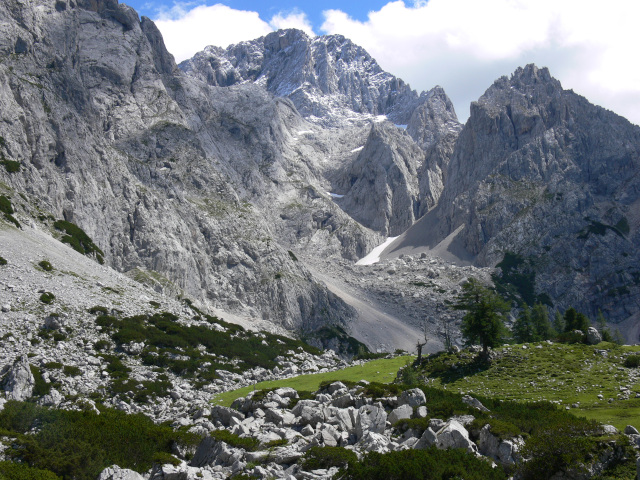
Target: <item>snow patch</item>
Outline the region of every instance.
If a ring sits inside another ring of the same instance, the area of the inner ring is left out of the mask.
[[[333,198],[342,198],[345,196],[343,195],[342,195],[330,192],[326,192]]]
[[[367,255],[361,259],[356,262],[356,265],[371,265],[376,263],[380,261],[380,256],[385,249],[398,237],[388,237],[385,242],[380,245],[376,247]]]
[[[385,115],[379,115],[373,118],[376,123],[382,122],[387,120],[387,116]]]
[[[405,130],[407,129],[407,125],[405,125],[395,124],[395,127]]]
[[[360,151],[364,149],[364,146],[361,146],[356,148],[352,150],[351,149],[351,153],[355,153]]]
[[[311,134],[314,132],[310,130],[301,130],[296,132],[298,136],[299,135]]]

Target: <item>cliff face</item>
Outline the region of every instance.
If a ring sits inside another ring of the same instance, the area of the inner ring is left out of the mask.
[[[594,105],[571,91],[563,90],[559,82],[551,77],[548,70],[529,65],[510,76],[499,78],[471,108],[471,116],[458,137],[446,171],[444,188],[438,206],[413,228],[415,233],[422,229],[422,244],[434,246],[460,228],[450,249],[482,266],[498,264],[506,252],[517,253],[535,274],[535,292],[549,295],[556,306],[563,308],[572,305],[594,315],[599,308],[612,320],[621,321],[637,312],[640,290],[640,238],[638,208],[640,204],[640,129],[621,117]]]
[[[286,142],[302,120],[287,101],[276,100],[255,85],[220,90],[184,76],[176,67],[153,23],[114,1],[40,1],[25,3],[12,0],[0,4],[0,17],[6,19],[0,32],[0,129],[2,157],[21,162],[19,173],[1,172],[3,187],[22,213],[48,226],[45,213],[80,225],[104,251],[107,263],[120,271],[151,269],[188,293],[207,300],[213,305],[275,322],[292,329],[312,328],[325,322],[342,322],[351,318],[351,310],[322,286],[275,241],[274,225],[250,201],[255,192],[269,193],[261,185],[272,184],[278,169],[278,142]],[[263,120],[246,123],[250,114]]]
[[[180,64],[180,68],[190,75],[200,79],[211,85],[228,86],[246,82],[259,84],[275,95],[289,98],[303,116],[321,124],[329,126],[345,123],[361,115],[385,115],[396,124],[407,124],[413,111],[424,99],[401,80],[382,70],[375,60],[363,49],[341,35],[330,35],[311,38],[301,31],[292,29],[275,32],[258,39],[230,46],[226,49],[210,46],[190,59]]]

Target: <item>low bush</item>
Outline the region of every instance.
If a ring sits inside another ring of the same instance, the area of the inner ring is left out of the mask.
[[[44,292],[39,298],[41,302],[46,304],[50,304],[55,300],[55,296],[53,293],[49,292]]]
[[[0,256],[0,266],[7,265],[7,263],[8,263],[6,259]]]
[[[158,454],[170,454],[174,443],[186,446],[195,446],[201,440],[197,435],[172,430],[168,425],[158,425],[142,414],[130,415],[111,409],[103,409],[99,415],[90,411],[68,411],[40,407],[32,403],[8,401],[0,415],[0,428],[16,438],[13,449],[9,449],[5,453],[31,467],[50,471],[66,479],[95,480],[103,469],[114,464],[140,472],[145,472],[149,470]],[[36,425],[38,430],[26,436]]]
[[[5,159],[1,159],[0,162],[5,168],[5,170],[9,173],[15,173],[19,172],[21,167],[21,163],[18,161],[9,160]]]
[[[16,463],[8,461],[2,461],[0,464],[0,479],[5,480],[60,480],[60,478],[51,471],[29,467],[31,466],[21,463]]]
[[[624,366],[628,368],[635,368],[640,367],[640,355],[630,355],[625,359]]]
[[[78,376],[82,374],[82,371],[79,367],[75,366],[66,365],[63,369],[63,373],[68,376]]]
[[[309,449],[305,454],[302,460],[302,466],[305,470],[328,469],[332,467],[345,468],[350,464],[358,462],[357,455],[351,450],[340,447],[318,447],[317,446]]]
[[[238,448],[242,448],[248,451],[255,451],[260,445],[260,441],[256,438],[250,437],[246,438],[240,437],[226,430],[218,430],[211,432],[210,436],[219,441],[222,441],[233,447]]]
[[[54,228],[67,234],[62,237],[61,241],[70,245],[75,250],[84,255],[91,256],[95,256],[96,260],[101,264],[104,264],[104,253],[80,227],[70,222],[62,220],[54,221]]]
[[[13,216],[14,210],[11,203],[10,199],[4,195],[0,195],[0,210],[4,215],[5,219],[9,221],[14,224],[18,228],[20,228],[20,223]]]
[[[107,307],[97,305],[88,309],[88,312],[95,315],[96,314],[105,315],[109,312],[108,311]]]
[[[97,341],[94,344],[94,349],[98,351],[102,351],[107,350],[110,348],[110,342],[102,339]]]
[[[348,480],[431,480],[454,479],[477,480],[502,480],[508,477],[501,468],[492,468],[489,462],[478,458],[461,449],[439,450],[433,446],[425,450],[409,450],[393,452],[382,454],[375,452],[365,454],[361,460],[356,462],[349,462],[341,478]]]
[[[61,369],[63,368],[63,364],[59,362],[51,361],[53,362],[47,362],[42,366],[48,369]]]
[[[30,369],[35,381],[33,392],[33,396],[39,397],[48,394],[53,386],[45,381],[39,368],[30,364]]]
[[[53,270],[53,267],[49,261],[45,260],[38,262],[38,266],[43,269],[43,270],[48,272]]]

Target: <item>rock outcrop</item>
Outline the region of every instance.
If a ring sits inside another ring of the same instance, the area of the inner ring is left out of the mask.
[[[528,268],[535,277],[534,291],[561,309],[573,306],[594,318],[599,308],[610,321],[622,321],[634,314],[640,289],[639,219],[636,213],[640,195],[640,185],[637,174],[640,163],[640,128],[613,113],[593,105],[572,91],[564,90],[546,69],[531,65],[519,69],[511,76],[498,79],[471,108],[471,115],[458,137],[446,171],[444,187],[437,207],[432,210],[406,234],[404,243],[395,246],[398,253],[406,246],[419,244],[433,249],[448,237],[445,247],[450,254],[480,266],[495,266],[508,251],[519,256],[521,273]]]
[[[327,126],[342,124],[357,115],[385,115],[397,124],[408,124],[414,109],[425,100],[401,80],[382,70],[375,60],[363,49],[341,35],[329,35],[310,38],[301,30],[289,29],[271,33],[258,39],[229,46],[225,49],[210,45],[189,60],[183,62],[178,66],[188,74],[215,86],[228,86],[249,82],[261,85],[276,96],[289,98],[303,116]]]

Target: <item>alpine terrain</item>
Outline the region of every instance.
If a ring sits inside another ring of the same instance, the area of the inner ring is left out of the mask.
[[[382,68],[365,50],[339,34],[313,37],[292,28],[224,48],[210,46],[178,66],[153,22],[117,0],[2,0],[0,10],[0,389],[0,479],[182,480],[234,478],[394,478],[420,470],[420,478],[634,478],[640,435],[632,424],[640,393],[638,348],[600,341],[640,342],[640,128],[563,87],[546,68],[528,65],[498,80],[472,106],[468,122],[461,124],[445,91],[439,85],[420,93]],[[495,304],[506,326],[491,339],[473,337],[463,302],[471,284],[507,299]],[[545,385],[544,395],[517,397],[484,388],[515,359],[533,362],[522,385]],[[578,381],[538,367],[554,355],[582,359],[591,373]],[[530,309],[556,321],[543,335],[527,337],[521,326]],[[573,381],[582,397],[577,401],[565,387]],[[550,452],[558,444],[568,455]]]

